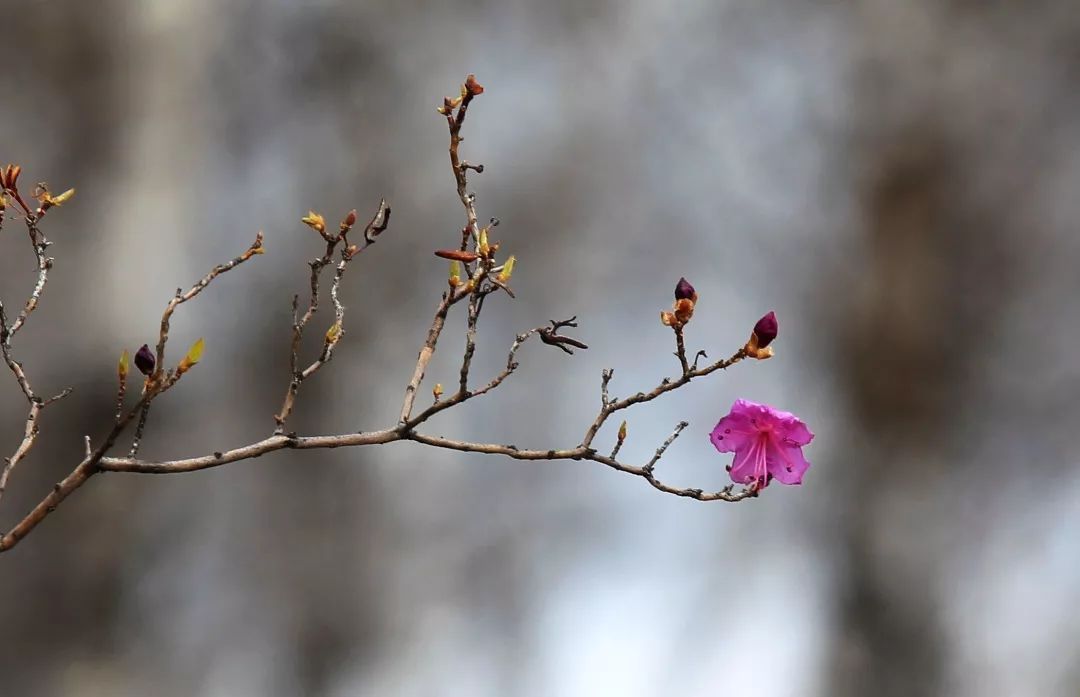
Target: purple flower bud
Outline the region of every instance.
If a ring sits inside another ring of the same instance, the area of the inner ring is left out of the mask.
[[[136,366],[144,375],[149,376],[154,370],[156,362],[155,356],[147,344],[144,344],[136,353],[134,357],[134,362]]]
[[[770,311],[755,324],[753,331],[757,338],[757,346],[760,348],[765,348],[777,337],[778,331],[778,322],[774,312]]]
[[[676,300],[688,299],[692,301],[696,302],[697,295],[693,286],[684,278],[680,278],[675,288],[674,295]]]

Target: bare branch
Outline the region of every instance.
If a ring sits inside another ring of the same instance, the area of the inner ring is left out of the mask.
[[[160,380],[164,367],[164,357],[166,344],[169,338],[170,322],[172,315],[178,306],[193,299],[215,279],[222,274],[229,271],[252,257],[263,253],[263,234],[260,230],[251,246],[240,255],[225,263],[216,266],[186,292],[178,288],[176,294],[168,303],[161,319],[159,337],[156,348],[156,368],[155,379]]]
[[[38,276],[31,293],[14,323],[9,326],[3,304],[0,300],[0,353],[29,404],[29,410],[24,426],[24,437],[12,456],[5,458],[0,474],[0,500],[6,491],[9,480],[15,468],[29,453],[36,441],[40,430],[40,421],[42,410],[71,393],[70,387],[50,398],[43,400],[35,394],[23,367],[13,356],[12,341],[16,333],[23,327],[30,316],[37,307],[48,279],[48,272],[52,267],[53,259],[46,256],[45,252],[50,244],[37,227],[37,217],[27,212],[25,220],[29,237],[37,260]],[[0,217],[5,206],[0,203]]]
[[[417,392],[425,374],[427,366],[434,354],[439,337],[444,326],[447,315],[451,306],[469,295],[466,285],[444,293],[427,334],[425,342],[418,355],[418,359],[412,376],[406,388],[402,407],[398,421],[399,425],[407,423],[410,417]]]
[[[27,215],[25,221],[37,261],[38,273],[35,285],[22,310],[9,330],[9,335],[14,336],[24,326],[30,315],[37,307],[48,279],[48,273],[54,262],[53,258],[46,256],[45,252],[51,244],[38,229],[37,220],[34,215]]]
[[[194,362],[190,355],[166,375],[160,363],[168,333],[169,318],[178,305],[191,299],[209,285],[213,279],[257,254],[262,254],[262,233],[258,233],[254,243],[240,256],[225,264],[217,266],[186,293],[178,293],[168,305],[162,320],[161,335],[159,339],[157,370],[147,380],[140,399],[132,409],[124,413],[122,407],[123,386],[118,391],[118,411],[110,432],[96,450],[88,451],[84,458],[67,477],[55,485],[48,495],[9,532],[0,538],[0,552],[10,549],[52,512],[63,500],[98,471],[100,462],[132,420],[139,415],[139,426],[131,456],[136,452],[150,402],[175,385]],[[67,395],[70,389],[44,401],[34,394],[21,367],[11,356],[10,343],[13,331],[9,328],[0,303],[0,344],[5,361],[14,373],[31,406],[24,433],[24,438],[14,456],[7,458],[0,476],[0,497],[3,493],[13,469],[32,447],[38,434],[41,410]],[[32,232],[30,237],[42,245],[44,238],[39,232]],[[36,304],[28,303],[24,316],[29,316]],[[84,441],[89,447],[89,436]]]
[[[640,392],[621,400],[609,400],[606,394],[606,388],[611,376],[605,371],[603,386],[604,391],[603,404],[595,420],[589,427],[582,441],[582,445],[589,446],[602,426],[613,413],[626,409],[631,406],[650,401],[666,393],[679,388],[696,378],[705,376],[719,370],[728,368],[746,357],[745,349],[741,349],[727,359],[723,359],[699,369],[695,368],[690,370],[675,380],[665,379],[657,386],[648,392]]]
[[[436,256],[451,260],[450,288],[441,296],[407,385],[395,425],[380,430],[332,435],[302,436],[284,431],[302,383],[328,364],[343,333],[346,310],[339,294],[348,265],[387,228],[391,210],[384,200],[365,227],[360,244],[350,244],[348,237],[357,221],[355,209],[346,216],[335,235],[327,230],[324,217],[311,211],[302,221],[317,231],[326,244],[323,255],[310,262],[310,296],[302,313],[299,296],[294,296],[290,347],[290,380],[271,436],[256,442],[202,456],[161,461],[138,459],[137,454],[152,402],[173,386],[199,359],[203,349],[201,339],[175,368],[166,370],[164,362],[171,318],[177,307],[195,297],[217,277],[263,251],[261,232],[243,254],[214,268],[186,292],[179,288],[162,313],[155,362],[147,350],[136,355],[136,364],[147,376],[137,403],[125,410],[128,356],[125,351],[119,364],[116,409],[111,428],[95,449],[89,436],[84,437],[85,455],[75,468],[5,535],[0,536],[0,552],[11,549],[92,476],[101,471],[155,474],[192,472],[259,457],[276,451],[368,446],[407,441],[426,446],[471,453],[497,455],[524,461],[562,460],[591,461],[639,478],[660,492],[701,501],[739,501],[758,495],[755,485],[736,491],[733,484],[714,492],[672,486],[654,476],[657,464],[689,424],[683,420],[642,466],[617,460],[628,433],[624,419],[609,455],[600,455],[592,444],[608,419],[614,414],[656,398],[749,357],[761,358],[770,356],[751,343],[728,358],[698,367],[706,352],[698,350],[691,363],[687,357],[683,328],[692,316],[697,294],[685,279],[680,279],[672,312],[660,313],[663,323],[673,328],[681,371],[677,378],[664,378],[650,390],[619,399],[610,395],[613,369],[602,371],[600,410],[576,447],[525,449],[512,444],[465,441],[417,431],[439,413],[499,388],[519,368],[518,351],[532,336],[569,354],[588,345],[560,331],[578,326],[576,316],[536,327],[514,336],[504,368],[479,387],[470,391],[470,373],[478,342],[479,320],[488,296],[503,291],[513,298],[509,283],[516,258],[511,256],[500,264],[494,260],[500,244],[488,237],[499,221],[493,217],[484,228],[478,224],[475,195],[468,191],[467,171],[483,172],[485,168],[460,159],[461,132],[470,102],[484,90],[470,74],[456,99],[447,98],[439,110],[446,118],[449,134],[449,155],[458,197],[467,216],[458,249],[437,249]],[[23,211],[39,268],[36,284],[14,324],[9,325],[0,302],[0,353],[30,405],[22,442],[0,471],[0,498],[16,465],[25,458],[37,439],[41,411],[69,391],[46,400],[37,397],[22,366],[12,355],[11,340],[37,307],[54,260],[45,255],[49,245],[37,224],[49,207],[61,204],[72,192],[53,197],[42,189],[38,211],[32,213],[14,186],[20,169],[11,166],[0,171],[0,226],[3,222],[5,194],[13,197]],[[466,300],[465,343],[456,391],[444,398],[438,385],[433,404],[413,415],[415,400],[452,307]],[[301,362],[302,335],[319,309],[323,270],[334,266],[329,292],[335,318],[326,333],[318,356],[304,368]],[[127,457],[108,456],[130,424],[136,423],[132,446]]]
[[[293,410],[301,384],[331,360],[334,348],[344,333],[344,321],[345,309],[339,298],[339,288],[348,265],[362,250],[375,243],[377,236],[387,228],[391,211],[385,200],[381,200],[378,209],[363,231],[364,243],[363,247],[349,246],[347,236],[355,217],[355,211],[351,212],[342,223],[338,236],[322,235],[328,242],[323,256],[309,263],[311,269],[309,305],[303,316],[298,318],[298,295],[293,298],[293,330],[290,351],[290,381],[280,410],[274,417],[276,426],[274,434],[285,433],[285,425]],[[299,369],[299,356],[303,331],[318,309],[321,271],[333,262],[333,256],[340,243],[342,247],[330,291],[335,313],[335,322],[325,334],[322,350],[318,358],[304,369]]]
[[[128,456],[134,457],[139,449],[153,399],[170,386],[179,378],[179,373],[166,375],[164,364],[165,349],[169,336],[171,318],[177,307],[191,300],[204,290],[214,279],[243,263],[252,257],[264,253],[263,234],[260,230],[256,235],[255,241],[243,253],[227,262],[216,266],[186,292],[179,288],[164,310],[160,325],[159,336],[156,348],[155,371],[148,378],[144,385],[143,392],[148,398],[144,402]]]
[[[676,339],[677,349],[675,354],[679,361],[682,370],[682,374],[685,375],[690,372],[690,366],[687,359],[683,331],[683,327],[680,325],[674,327],[674,332]]]

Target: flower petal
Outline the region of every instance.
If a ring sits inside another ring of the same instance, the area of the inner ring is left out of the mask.
[[[803,475],[811,464],[804,458],[801,447],[788,444],[785,440],[781,439],[770,438],[765,449],[765,456],[769,473],[781,483],[791,485],[801,484]]]
[[[761,438],[748,439],[743,447],[737,449],[732,466],[729,471],[732,481],[742,484],[748,484],[756,480],[760,480],[763,487],[767,482],[767,470],[765,441]]]
[[[793,445],[803,446],[807,445],[813,440],[814,436],[805,423],[793,415],[789,415],[789,417],[784,419],[781,425],[780,433],[781,437],[790,441]]]
[[[751,425],[751,417],[738,413],[734,411],[721,419],[710,434],[710,440],[719,452],[735,452],[748,446],[750,439],[757,435],[757,431]]]

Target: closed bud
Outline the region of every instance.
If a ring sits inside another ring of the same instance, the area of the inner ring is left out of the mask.
[[[434,399],[437,401],[439,400],[443,393],[443,387],[440,383],[436,383],[432,391]]]
[[[463,91],[470,95],[474,96],[484,93],[484,87],[479,83],[478,83],[474,74],[469,74],[466,79]]]
[[[0,188],[11,190],[15,190],[17,180],[22,170],[21,166],[13,164],[9,164],[0,175]]]
[[[487,228],[481,228],[478,241],[478,252],[480,256],[487,257],[491,250],[488,240]]]
[[[154,371],[156,363],[156,357],[147,344],[145,344],[135,353],[134,360],[135,365],[143,375],[147,376],[151,375]]]
[[[755,324],[753,331],[757,338],[757,348],[765,348],[777,337],[778,331],[778,322],[774,312],[770,311]]]
[[[50,206],[60,206],[67,202],[75,195],[75,188],[71,188],[56,196],[47,196],[46,201]]]
[[[627,421],[623,420],[619,428],[617,437],[619,442],[625,441],[627,434]]]
[[[123,350],[118,363],[118,378],[121,383],[125,382],[129,372],[130,358],[127,349]]]
[[[443,249],[434,251],[435,256],[450,260],[455,260],[467,263],[475,261],[479,258],[477,254],[473,252],[453,249]]]
[[[674,294],[675,300],[682,300],[687,299],[696,304],[697,298],[697,294],[693,286],[684,278],[680,278],[675,288]]]
[[[778,323],[774,312],[770,311],[756,323],[744,350],[747,356],[761,360],[770,358],[774,355],[773,350],[769,345],[776,337],[778,333]]]
[[[457,287],[461,284],[460,265],[458,261],[454,260],[450,262],[448,282],[452,289]]]
[[[357,220],[357,213],[355,209],[352,209],[346,216],[342,222],[340,228],[341,226],[342,231],[346,231],[352,228],[355,224]]]

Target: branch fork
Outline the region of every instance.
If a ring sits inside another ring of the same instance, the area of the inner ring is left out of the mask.
[[[478,346],[479,322],[489,295],[498,294],[514,297],[510,284],[516,258],[496,259],[501,244],[489,238],[500,222],[495,217],[482,227],[478,221],[476,195],[468,190],[468,173],[486,170],[460,157],[461,134],[469,107],[485,89],[470,74],[457,97],[445,99],[437,111],[445,117],[449,134],[449,160],[464,218],[456,248],[436,250],[435,255],[450,261],[449,287],[440,298],[405,389],[395,423],[383,430],[307,437],[287,430],[303,384],[327,366],[345,335],[346,309],[340,299],[340,287],[351,264],[388,229],[391,208],[382,200],[355,244],[348,239],[358,220],[354,209],[343,218],[336,233],[329,232],[324,217],[312,211],[301,220],[321,236],[323,253],[308,263],[309,291],[305,302],[293,296],[288,382],[270,435],[254,443],[197,457],[169,460],[140,460],[138,452],[153,402],[174,386],[201,358],[204,344],[200,339],[172,369],[164,367],[173,312],[208,288],[216,278],[264,252],[262,233],[238,256],[213,268],[186,291],[180,288],[168,302],[160,320],[156,347],[136,355],[135,365],[146,375],[137,401],[126,407],[129,356],[125,351],[119,362],[116,408],[106,435],[94,447],[89,435],[84,438],[84,458],[27,514],[0,539],[0,552],[13,548],[78,488],[100,471],[158,474],[191,472],[254,458],[274,451],[380,445],[406,440],[437,448],[501,456],[524,461],[557,460],[591,461],[640,478],[660,492],[701,501],[740,501],[758,494],[753,487],[736,490],[731,485],[714,492],[670,486],[654,474],[663,456],[689,424],[682,420],[643,465],[632,465],[617,459],[630,433],[624,419],[608,455],[600,454],[593,443],[610,417],[751,357],[762,358],[768,327],[757,332],[755,340],[729,357],[698,367],[707,354],[700,350],[688,361],[683,330],[692,313],[696,295],[683,278],[676,289],[676,306],[660,316],[674,331],[681,372],[677,378],[663,378],[652,388],[621,399],[611,396],[612,368],[601,372],[601,408],[576,447],[530,449],[504,444],[466,441],[423,433],[420,428],[441,412],[496,390],[519,369],[518,352],[533,337],[570,355],[589,346],[562,331],[578,327],[577,316],[548,322],[515,335],[502,370],[478,384],[472,374],[472,362]],[[46,400],[36,396],[22,364],[13,357],[12,341],[38,306],[54,262],[45,253],[50,244],[37,225],[47,211],[70,198],[71,191],[53,198],[44,190],[37,210],[31,210],[17,191],[18,167],[0,168],[0,232],[9,197],[20,207],[37,262],[39,277],[14,322],[9,323],[0,301],[0,354],[29,405],[22,442],[0,468],[0,499],[17,464],[27,456],[39,434],[41,412],[71,392],[69,388]],[[465,341],[454,392],[445,394],[441,383],[435,384],[431,405],[417,411],[416,399],[445,325],[456,305],[464,305]],[[332,268],[328,291],[333,314],[317,356],[305,364],[301,359],[302,339],[321,307],[325,270]],[[123,434],[134,423],[132,443],[125,457],[110,456]]]

